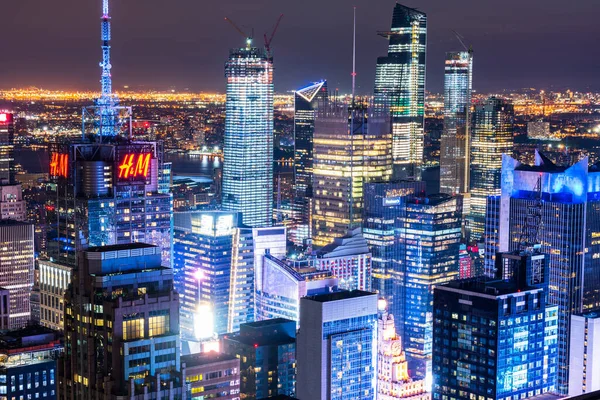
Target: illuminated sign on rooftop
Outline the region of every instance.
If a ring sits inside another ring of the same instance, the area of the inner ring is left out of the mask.
[[[50,159],[50,176],[55,177],[61,177],[68,178],[68,164],[69,158],[68,154],[62,153],[52,152]]]
[[[117,169],[118,173],[118,180],[145,180],[149,177],[150,169],[150,164],[152,157],[152,153],[142,152],[144,153],[126,153],[120,161]]]

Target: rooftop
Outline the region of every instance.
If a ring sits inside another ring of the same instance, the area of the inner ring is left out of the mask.
[[[181,356],[181,364],[185,363],[187,367],[191,367],[204,365],[214,363],[226,361],[236,360],[237,357],[228,354],[211,351],[206,353],[200,353],[185,355]]]
[[[3,350],[16,349],[47,344],[57,339],[57,332],[51,329],[38,325],[32,325],[16,330],[4,333],[5,334],[0,335],[0,349]]]
[[[538,288],[529,288],[523,289],[518,287],[517,283],[512,281],[496,280],[483,281],[476,278],[472,278],[468,279],[460,279],[452,281],[436,287],[440,289],[456,289],[491,296],[500,296],[531,290],[542,290]]]
[[[86,252],[93,253],[99,253],[115,251],[126,250],[138,249],[145,248],[157,247],[157,246],[150,244],[138,242],[134,242],[136,243],[120,244],[111,245],[96,247],[91,247],[85,250]]]
[[[338,301],[350,299],[355,298],[371,296],[376,296],[376,293],[359,290],[348,291],[344,290],[338,290],[340,291],[329,293],[321,294],[310,296],[304,298],[314,301],[325,303],[325,302]]]

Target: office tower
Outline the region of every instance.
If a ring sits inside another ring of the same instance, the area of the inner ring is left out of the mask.
[[[241,399],[256,400],[280,394],[294,396],[296,389],[296,322],[281,318],[271,320],[259,321],[240,325],[240,333],[224,335],[221,342],[222,352],[233,355],[240,359],[241,380],[240,387]]]
[[[232,244],[232,249],[231,286],[229,290],[230,297],[229,302],[229,309],[227,317],[227,332],[238,332],[241,324],[255,321],[255,281],[253,228],[237,228],[234,232]]]
[[[315,252],[316,257],[314,258],[315,266],[319,271],[330,271],[333,275],[339,279],[339,285],[340,289],[349,290],[359,290],[370,291],[372,287],[372,275],[371,254],[368,247],[367,242],[362,233],[360,228],[356,228],[341,238],[337,238],[330,244],[322,248]]]
[[[57,400],[56,390],[57,360],[64,351],[64,347],[56,332],[47,328],[33,325],[22,329],[5,333],[0,336],[0,352],[3,356],[0,360],[0,379],[3,395],[7,399],[38,399]]]
[[[471,51],[462,51],[446,53],[445,66],[444,93],[444,125],[440,147],[440,192],[450,194],[469,193],[470,139],[470,125],[472,82],[472,75],[473,55]]]
[[[20,221],[25,221],[27,218],[27,205],[22,195],[22,189],[21,184],[9,184],[7,185],[0,185],[0,219],[10,219]]]
[[[372,257],[372,290],[378,293],[379,297],[386,300],[389,313],[396,318],[401,314],[398,309],[402,302],[401,298],[404,286],[404,280],[400,268],[400,252],[397,233],[404,213],[407,199],[417,196],[425,196],[425,182],[398,181],[386,183],[369,183],[365,185],[365,207],[363,219],[363,236],[367,241]],[[398,320],[402,325],[402,320]]]
[[[471,208],[468,220],[468,226],[471,241],[477,242],[483,240],[486,210],[486,197],[500,194],[502,161],[502,154],[512,154],[513,142],[513,125],[514,109],[512,104],[507,100],[491,97],[482,104],[477,105],[473,117],[473,131],[471,149],[471,165],[470,179],[471,193]]]
[[[488,196],[486,202],[486,211],[483,242],[484,240],[484,269],[483,274],[488,277],[494,277],[495,275],[496,255],[500,248],[499,238],[500,216],[500,204],[501,196],[497,195],[495,196]]]
[[[44,260],[38,260],[39,272],[40,308],[40,325],[59,331],[64,331],[64,295],[72,279],[73,267],[67,265],[63,265]]]
[[[0,220],[0,287],[8,290],[10,294],[9,315],[9,329],[17,329],[23,327],[30,321],[30,294],[34,281],[34,228],[32,224],[10,220]]]
[[[575,396],[596,391],[600,391],[600,380],[596,377],[600,376],[600,315],[596,312],[586,314],[574,315],[571,318],[571,335],[569,345],[570,350],[569,371],[569,383],[568,396]]]
[[[398,232],[400,259],[399,271],[403,279],[402,285],[404,289],[399,304],[395,306],[399,315],[394,315],[395,319],[404,322],[399,331],[403,340],[411,374],[416,378],[430,379],[433,333],[432,329],[433,291],[435,286],[457,279],[459,274],[459,252],[461,237],[462,197],[439,194],[426,197],[416,197],[407,201]]]
[[[284,318],[292,320],[298,324],[300,319],[299,306],[302,297],[318,294],[327,293],[337,290],[339,280],[329,271],[318,271],[311,259],[300,262],[296,262],[275,257],[268,253],[264,257],[262,268],[262,280],[256,282],[256,320],[265,320],[279,318]]]
[[[157,246],[140,243],[90,248],[78,254],[78,266],[73,275],[72,283],[65,295],[65,355],[60,373],[58,389],[60,399],[81,399],[147,396],[152,398],[181,397],[183,388],[180,375],[179,296],[174,290],[172,269],[161,265],[161,249]]]
[[[499,280],[487,281],[477,278],[454,281],[444,285],[436,286],[434,293],[433,399],[442,399],[447,397],[499,399],[532,397],[556,390],[556,372],[558,348],[557,337],[558,308],[546,303],[546,296],[543,286],[522,278],[530,272],[507,269],[508,276],[499,275]],[[528,263],[520,259],[508,259],[504,265],[521,268]],[[526,254],[520,258],[527,258]]]
[[[322,81],[310,85],[295,92],[294,103],[294,208],[299,214],[296,218],[291,234],[293,243],[300,246],[307,244],[306,240],[311,237],[311,224],[313,181],[313,138],[315,126],[316,109],[328,101],[327,81]]]
[[[376,399],[377,343],[377,294],[357,290],[352,292],[344,291],[302,298],[300,305],[300,321],[301,329],[298,334],[297,343],[297,397],[301,399],[322,400],[330,400],[353,399],[372,400]]]
[[[263,227],[272,225],[273,169],[273,61],[265,49],[253,48],[249,39],[246,47],[232,49],[225,68],[227,83],[224,156],[223,165],[223,196],[222,205],[224,210],[241,212],[244,224],[253,227]]]
[[[340,103],[330,101],[317,110],[313,141],[313,197],[314,203],[312,220],[313,244],[318,247],[331,243],[335,238],[343,236],[361,225],[364,198],[363,193],[363,186],[366,182],[388,180],[392,173],[390,147],[389,118],[384,115],[376,115],[365,105],[358,101],[350,107]]]
[[[429,400],[430,396],[425,385],[425,380],[412,380],[408,373],[408,364],[406,360],[405,352],[403,351],[401,338],[397,335],[393,316],[385,311],[380,309],[380,316],[378,320],[378,352],[377,385],[377,400],[393,400],[407,398],[414,400]]]
[[[15,131],[14,114],[0,110],[0,185],[11,184],[14,180],[14,157],[13,153],[14,149],[14,135]]]
[[[600,307],[600,243],[597,239],[600,233],[600,168],[597,164],[588,166],[588,159],[584,158],[569,167],[556,165],[541,153],[536,153],[534,166],[522,164],[507,155],[503,157],[501,198],[498,231],[498,247],[501,252],[519,249],[521,233],[535,227],[537,240],[541,245],[541,252],[549,255],[549,280],[548,303],[558,306],[558,335],[559,339],[557,391],[565,396],[569,390],[569,347],[572,315],[590,312]]]
[[[102,142],[83,142],[66,145],[56,143],[50,146],[50,179],[52,183],[46,206],[49,227],[47,249],[50,261],[72,266],[76,263],[76,252],[88,247],[139,242],[146,242],[158,245],[162,248],[163,265],[170,267],[172,254],[172,194],[159,192],[159,184],[163,162],[163,152],[161,142],[138,142],[123,138],[112,140],[104,138]]]
[[[198,340],[211,338],[216,334],[222,334],[227,332],[227,322],[229,307],[234,231],[238,224],[239,214],[234,212],[190,212],[178,214],[177,223],[182,217],[189,216],[190,230],[178,226],[174,244],[175,272],[175,287],[180,294],[182,338],[188,340]]]
[[[240,360],[234,356],[215,352],[208,352],[181,356],[181,367],[183,379],[188,386],[187,394],[186,398],[194,398],[205,399],[218,398],[224,400],[240,400]]]
[[[391,30],[378,33],[389,40],[388,56],[378,57],[377,62],[374,93],[375,107],[381,112],[387,112],[391,115],[392,131],[392,151],[394,167],[394,174],[395,178],[420,177],[423,160],[424,132],[425,65],[426,61],[427,29],[427,18],[425,13],[396,3],[392,19]]]

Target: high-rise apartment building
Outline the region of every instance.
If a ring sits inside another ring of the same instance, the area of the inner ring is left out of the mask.
[[[74,267],[51,262],[46,260],[38,260],[39,272],[39,280],[38,282],[40,294],[40,325],[59,331],[64,331],[64,294],[71,282]]]
[[[398,313],[394,318],[404,323],[398,329],[403,340],[411,374],[416,378],[430,378],[433,337],[432,315],[433,311],[433,290],[435,286],[457,279],[459,274],[459,256],[461,236],[462,197],[439,194],[425,197],[416,197],[407,201],[398,231],[399,249],[399,270],[402,277],[403,290],[398,304],[394,306]]]
[[[72,283],[65,295],[65,355],[60,371],[58,389],[60,399],[131,398],[141,397],[150,398],[181,397],[185,387],[180,374],[179,295],[174,289],[172,269],[161,265],[161,247],[140,243],[91,248],[79,253],[78,266],[73,275]]]
[[[287,395],[294,396],[296,389],[296,322],[282,318],[273,319],[240,325],[239,333],[225,335],[221,341],[222,351],[240,359],[241,378],[240,383],[241,399],[256,400],[263,399],[278,395]]]
[[[0,185],[0,219],[10,219],[20,221],[25,221],[27,218],[27,206],[26,202],[23,198],[21,184],[9,184],[7,185]]]
[[[377,63],[374,94],[375,107],[382,113],[387,113],[391,114],[392,134],[392,152],[394,167],[394,174],[395,178],[420,177],[423,160],[424,134],[425,65],[426,61],[427,29],[427,18],[425,13],[409,7],[396,3],[393,13],[391,29],[379,34],[389,40],[388,56],[379,57]]]
[[[318,247],[329,244],[336,238],[341,237],[361,225],[364,198],[363,185],[368,182],[389,180],[392,172],[390,147],[391,137],[389,130],[389,119],[384,115],[375,115],[366,105],[357,103],[349,106],[331,101],[317,111],[313,141],[313,197],[314,203],[312,219],[313,244]]]
[[[305,245],[311,234],[312,195],[313,191],[313,139],[315,127],[316,109],[323,106],[328,100],[327,81],[321,81],[302,88],[295,92],[294,101],[294,210],[298,213],[290,233],[293,242],[297,245]]]
[[[9,316],[8,325],[9,329],[16,329],[26,326],[30,319],[30,296],[34,281],[34,228],[32,224],[10,220],[0,220],[0,287],[9,291]]]
[[[365,206],[363,218],[363,235],[367,242],[372,256],[372,290],[378,293],[379,297],[386,300],[388,312],[396,318],[402,315],[398,308],[403,304],[402,298],[404,291],[404,275],[400,269],[401,263],[398,230],[405,212],[408,199],[425,196],[425,181],[398,181],[397,182],[369,183],[365,185]],[[403,320],[397,320],[401,326]]]
[[[446,53],[445,64],[444,95],[444,126],[441,138],[440,149],[440,192],[450,194],[469,193],[470,154],[471,132],[470,125],[472,82],[472,75],[473,55],[471,51],[462,51]]]
[[[338,287],[338,279],[329,271],[318,271],[312,260],[306,260],[302,262],[295,262],[291,260],[277,258],[268,253],[264,257],[262,266],[263,270],[261,274],[262,280],[256,282],[256,320],[264,320],[278,318],[285,318],[295,321],[298,325],[300,316],[299,307],[301,298],[307,296],[335,291]]]
[[[76,252],[89,247],[140,242],[156,244],[161,247],[163,264],[171,267],[172,247],[172,194],[160,192],[161,187],[163,156],[162,145],[158,142],[137,142],[121,138],[112,140],[105,137],[102,143],[85,141],[68,145],[54,144],[50,146],[50,179],[52,183],[46,206],[49,229],[48,233],[47,252],[50,261],[73,266],[76,261]]]
[[[240,400],[240,360],[234,356],[215,352],[206,352],[187,355],[181,357],[181,370],[188,388],[186,397],[193,399],[205,399],[218,398],[221,400]]]
[[[377,400],[394,400],[406,398],[413,400],[429,400],[430,396],[425,385],[425,380],[413,380],[409,375],[405,352],[403,350],[401,338],[397,335],[393,316],[385,311],[380,309],[380,316],[378,322],[378,353],[377,386]]]
[[[471,201],[470,214],[468,218],[468,227],[471,241],[479,241],[483,239],[486,211],[486,197],[500,194],[502,161],[502,154],[512,154],[513,146],[513,128],[514,106],[507,100],[491,97],[482,104],[477,105],[473,117],[473,130],[471,148],[471,169],[470,173]]]
[[[600,380],[596,377],[600,376],[600,313],[596,312],[586,313],[587,314],[573,315],[571,318],[571,334],[569,346],[570,350],[569,371],[569,385],[568,396],[575,396],[596,391],[600,391]]]
[[[222,203],[224,210],[241,212],[244,224],[253,227],[271,226],[273,217],[273,97],[274,93],[273,78],[273,61],[265,49],[252,47],[249,39],[246,47],[232,49],[225,68],[225,73],[227,80],[227,89],[223,174]]]
[[[498,223],[498,249],[503,252],[519,249],[521,233],[532,229],[532,214],[539,218],[533,225],[536,229],[537,242],[541,244],[541,252],[548,255],[549,282],[548,303],[558,306],[558,375],[557,392],[566,395],[569,390],[569,374],[571,315],[594,311],[600,307],[600,243],[597,239],[600,235],[600,169],[598,165],[588,165],[588,159],[584,158],[570,166],[558,166],[541,153],[535,153],[535,165],[525,165],[508,156],[503,156],[502,185]]]
[[[297,340],[297,397],[301,399],[322,400],[334,400],[351,399],[372,400],[376,399],[377,369],[377,332],[378,304],[377,294],[357,290],[352,292],[344,291],[302,298],[300,305],[300,329]]]
[[[12,183],[14,179],[14,157],[13,153],[14,149],[14,137],[15,131],[14,114],[9,112],[0,110],[0,184],[3,185]]]
[[[439,400],[452,397],[459,398],[504,399],[527,398],[555,391],[558,348],[557,334],[558,328],[558,308],[547,303],[543,280],[531,270],[522,270],[535,264],[528,253],[500,255],[498,261],[503,269],[496,280],[485,280],[477,278],[453,281],[435,288],[433,321],[434,335],[433,358],[433,400]]]
[[[237,228],[234,232],[232,243],[232,254],[231,281],[227,329],[228,332],[238,332],[241,324],[255,321],[255,280],[254,251],[253,228]],[[258,230],[264,230],[269,228],[255,228]]]

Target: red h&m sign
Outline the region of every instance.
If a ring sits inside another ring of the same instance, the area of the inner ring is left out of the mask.
[[[118,178],[121,179],[148,178],[152,153],[126,153],[118,167]]]
[[[68,158],[69,158],[68,154],[54,152],[51,154],[50,171],[50,175],[56,177],[61,177],[68,178]]]

